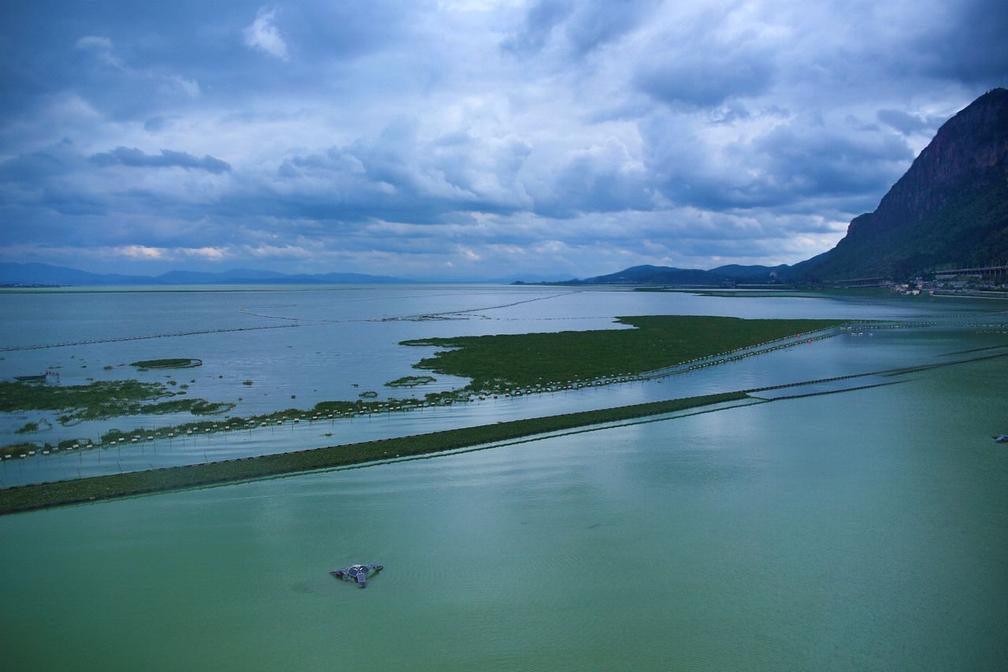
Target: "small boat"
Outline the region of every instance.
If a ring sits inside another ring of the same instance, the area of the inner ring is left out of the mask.
[[[993,437],[996,443],[1008,443],[1008,434],[1003,434]]]
[[[355,582],[359,588],[365,588],[367,584],[367,580],[370,574],[376,574],[383,569],[383,565],[379,564],[356,564],[348,567],[330,571],[331,575],[341,580],[349,582]]]

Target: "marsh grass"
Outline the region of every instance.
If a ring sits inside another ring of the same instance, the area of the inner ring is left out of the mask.
[[[18,381],[0,381],[0,410],[5,412],[35,410],[66,411],[58,419],[64,424],[86,420],[93,420],[140,414],[162,414],[188,411],[195,414],[203,414],[223,412],[232,408],[232,404],[210,402],[200,399],[154,401],[175,395],[160,383],[147,383],[134,380],[118,380],[114,381],[97,381],[84,385],[60,386]]]
[[[394,388],[411,387],[410,388],[431,383],[437,380],[432,376],[404,376],[385,383],[385,386]]]
[[[685,316],[638,316],[617,318],[617,322],[633,329],[620,329],[418,339],[402,341],[403,345],[447,348],[419,361],[414,367],[444,374],[472,378],[470,386],[475,391],[491,389],[502,384],[517,386],[581,382],[621,376],[631,376],[787,337],[840,325],[843,321],[802,319],[746,319],[727,317]]]
[[[163,359],[142,360],[130,363],[130,365],[140,369],[167,369],[190,368],[201,366],[203,362],[199,359],[183,358],[165,358]]]

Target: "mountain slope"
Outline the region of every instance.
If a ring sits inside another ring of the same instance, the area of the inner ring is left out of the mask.
[[[642,265],[625,269],[616,273],[589,278],[582,280],[569,281],[573,284],[668,284],[697,285],[716,284],[726,279],[725,276],[716,275],[708,271],[696,269],[681,269],[670,267],[647,265]]]
[[[882,199],[877,209],[852,220],[845,237],[831,250],[793,267],[797,273],[811,280],[830,280],[859,277],[904,277],[942,265],[966,266],[1008,262],[1008,89],[994,89],[980,97],[945,123],[907,171]]]
[[[615,273],[579,280],[573,280],[563,284],[652,284],[675,285],[717,285],[734,282],[747,283],[768,283],[788,276],[790,267],[783,265],[772,267],[755,265],[745,266],[733,264],[708,270],[694,269],[684,269],[664,266],[644,265],[631,267]]]
[[[628,284],[717,284],[728,281],[747,283],[771,282],[771,272],[778,280],[803,282],[834,281],[859,278],[903,278],[944,267],[1008,264],[1008,90],[999,87],[984,94],[943,124],[933,139],[883,198],[875,211],[852,219],[845,237],[831,250],[792,266],[722,266],[708,271],[650,266],[639,266],[573,283]]]

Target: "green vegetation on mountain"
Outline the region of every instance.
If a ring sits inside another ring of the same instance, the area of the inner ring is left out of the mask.
[[[907,171],[883,198],[875,211],[855,218],[851,223],[846,236],[831,250],[794,267],[794,271],[806,278],[827,280],[860,277],[903,277],[944,266],[970,266],[1008,263],[1008,89],[995,89],[980,97],[945,123]]]
[[[615,273],[561,284],[641,284],[683,286],[788,282],[812,284],[862,278],[900,279],[947,268],[1008,264],[1008,89],[998,88],[985,93],[946,122],[905,173],[883,197],[875,211],[853,218],[846,235],[833,249],[792,266],[722,266],[708,271],[654,266],[635,266]]]

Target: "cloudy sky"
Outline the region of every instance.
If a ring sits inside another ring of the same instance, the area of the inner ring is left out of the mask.
[[[841,237],[851,216],[872,209],[945,119],[989,88],[1008,84],[1008,4],[999,1],[665,2],[658,0],[480,0],[252,3],[181,0],[151,3],[4,0],[0,13],[0,260],[56,263],[92,270],[155,274],[170,269],[264,268],[290,272],[348,271],[444,278],[589,276],[641,263],[708,268],[723,263],[791,263],[828,249]]]

